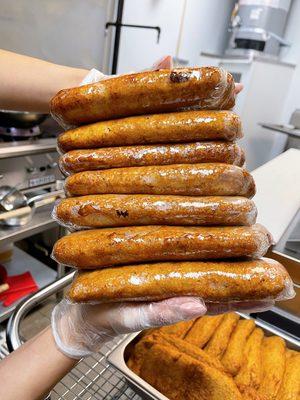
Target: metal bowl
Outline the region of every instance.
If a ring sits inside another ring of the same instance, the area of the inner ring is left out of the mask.
[[[0,208],[4,211],[9,211],[25,206],[27,203],[27,197],[21,192],[15,188],[7,185],[0,187]]]

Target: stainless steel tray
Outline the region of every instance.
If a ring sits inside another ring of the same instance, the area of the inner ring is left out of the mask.
[[[113,350],[108,357],[108,361],[111,365],[122,373],[130,386],[132,387],[134,391],[144,399],[149,400],[168,400],[168,398],[166,397],[150,385],[134,373],[127,367],[126,363],[132,347],[138,340],[139,332],[134,334],[130,335]],[[300,341],[297,340],[279,331],[273,326],[267,324],[261,321],[254,320],[257,326],[263,329],[267,336],[274,335],[280,336],[285,340],[288,348],[300,351]],[[243,317],[241,318],[250,319],[248,315],[238,313]]]

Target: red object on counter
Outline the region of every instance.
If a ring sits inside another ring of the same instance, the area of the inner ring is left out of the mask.
[[[8,277],[7,272],[4,266],[0,265],[0,279],[3,283],[7,283],[9,285],[9,289],[4,292],[0,294],[0,302],[3,302],[3,306],[7,307],[9,306],[21,298],[38,290],[38,287],[31,274],[29,271],[19,275],[9,276]]]

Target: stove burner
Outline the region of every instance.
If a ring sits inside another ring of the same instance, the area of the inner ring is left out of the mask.
[[[30,128],[26,129],[11,127],[0,127],[0,137],[4,142],[8,142],[22,140],[33,138],[37,137],[41,135],[41,132],[39,126],[35,126]]]

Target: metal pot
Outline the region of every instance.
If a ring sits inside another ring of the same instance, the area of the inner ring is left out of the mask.
[[[6,110],[0,110],[0,126],[3,127],[12,128],[29,129],[36,126],[40,124],[47,118],[48,114],[29,112],[14,111]]]

